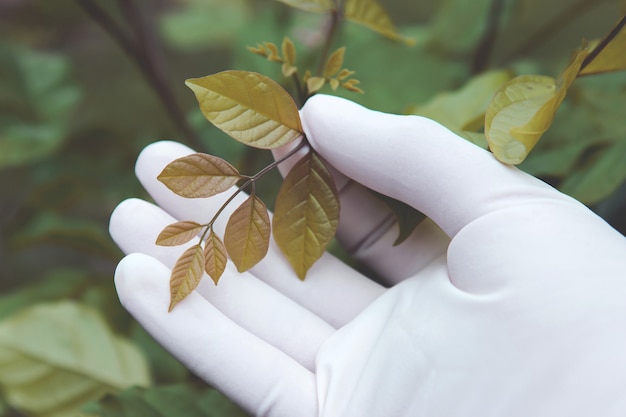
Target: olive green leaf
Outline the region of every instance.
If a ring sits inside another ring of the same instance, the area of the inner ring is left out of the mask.
[[[195,94],[202,112],[209,121],[233,138],[250,146],[265,149],[276,148],[292,141],[303,133],[297,105],[287,91],[271,79],[258,73],[231,70],[204,77],[186,80],[186,84]]]
[[[168,164],[158,176],[158,180],[178,195],[188,198],[202,198],[209,197],[227,190],[235,184],[241,178],[238,170],[226,161],[215,156],[201,153],[195,153],[177,159]]]
[[[340,47],[329,56],[325,65],[323,73],[323,77],[328,78],[332,77],[340,71],[343,65],[345,52],[346,48],[344,47]]]
[[[306,11],[311,12],[318,12],[318,13],[330,11],[334,9],[334,0],[277,0],[280,2],[288,5],[295,8]]]
[[[84,402],[97,399],[108,392],[114,392],[134,386],[146,386],[150,384],[149,370],[145,359],[137,348],[127,340],[115,335],[99,312],[82,304],[70,301],[37,304],[21,310],[0,322],[0,387],[6,402],[26,415],[45,417],[58,417],[75,415]]]
[[[339,203],[338,194],[332,177],[320,158],[315,152],[310,152],[299,160],[285,178],[277,196],[273,220],[274,238],[277,244],[288,260],[299,278],[304,279],[307,271],[323,254],[327,245],[335,235],[339,217]]]
[[[253,194],[246,199],[232,214],[228,220],[224,236],[224,243],[228,254],[240,273],[243,272],[255,265],[265,256],[268,250],[271,227],[267,209],[263,201]]]
[[[201,245],[197,244],[187,249],[180,257],[177,261],[171,273],[170,282],[170,302],[169,311],[171,311],[177,304],[191,293],[198,285],[203,275],[204,269],[204,252]]]
[[[191,221],[180,221],[169,225],[164,229],[160,233],[156,240],[156,245],[167,246],[177,246],[188,242],[195,237],[197,237],[203,226],[201,224]]]
[[[602,39],[594,44],[596,45],[585,60],[579,73],[579,76],[585,75],[605,73],[615,71],[626,70],[626,16],[623,16],[613,29]]]
[[[485,134],[493,153],[500,161],[511,164],[518,164],[522,162],[551,124],[557,111],[565,96],[568,89],[576,78],[583,61],[590,51],[589,46],[584,44],[574,55],[569,64],[556,80],[552,77],[531,75],[518,76],[505,84],[497,91],[487,110],[485,118]]]
[[[403,36],[398,33],[396,28],[388,14],[377,0],[346,0],[344,4],[344,14],[345,18],[354,22],[362,25],[391,39],[404,42],[408,45],[412,45],[416,42],[412,39]]]
[[[227,263],[227,253],[224,245],[220,238],[216,235],[212,229],[211,229],[205,241],[204,253],[205,263],[205,272],[209,275],[216,285],[225,270]]]

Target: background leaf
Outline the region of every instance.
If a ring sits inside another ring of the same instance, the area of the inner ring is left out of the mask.
[[[177,194],[189,198],[204,198],[209,197],[227,190],[238,182],[240,178],[239,171],[226,161],[222,159],[212,155],[200,153],[195,153],[177,159],[169,163],[158,176],[158,179],[171,190]]]
[[[169,246],[177,246],[188,242],[195,237],[197,237],[203,226],[196,222],[190,221],[180,221],[169,225],[164,229],[160,233],[156,240],[156,245]]]
[[[235,139],[251,146],[264,149],[276,148],[292,141],[302,134],[302,129],[297,106],[289,94],[279,84],[267,77],[257,73],[242,71],[225,71],[209,76],[187,80],[186,84],[195,94],[203,113],[208,120]]]
[[[239,272],[246,271],[259,262],[267,253],[269,246],[269,241],[271,229],[269,217],[267,209],[263,201],[254,195],[250,195],[231,215],[227,223],[224,238],[224,243],[229,256],[237,268]]]
[[[186,249],[177,261],[171,273],[170,286],[171,299],[169,309],[170,312],[176,305],[190,294],[198,285],[204,273],[204,254],[202,246],[198,244]]]
[[[388,14],[382,6],[377,0],[345,0],[344,5],[344,14],[345,18],[367,27],[393,40],[401,40],[408,44],[414,44],[413,40],[403,36],[398,33],[396,28]]]
[[[66,416],[76,412],[84,401],[97,398],[105,393],[130,387],[134,385],[146,386],[150,381],[146,362],[140,352],[126,340],[114,335],[99,312],[80,304],[69,301],[41,304],[21,310],[0,323],[0,384],[9,404],[36,416]]]
[[[332,177],[319,157],[313,152],[308,152],[292,169],[285,178],[277,197],[273,220],[274,239],[294,269],[300,279],[304,279],[307,271],[323,254],[329,242],[333,239],[338,224],[339,214],[339,199]]]
[[[68,82],[69,70],[69,61],[60,54],[38,52],[27,49],[0,44],[0,76],[5,87],[0,92],[0,108],[4,110],[0,115],[0,168],[39,160],[55,152],[66,141],[70,115],[80,98],[80,92],[76,86]]]
[[[475,76],[459,89],[452,92],[443,92],[436,95],[428,102],[423,105],[411,107],[408,112],[414,114],[430,118],[453,130],[460,130],[477,131],[483,127],[485,113],[490,102],[496,92],[503,84],[511,79],[511,72],[506,70],[494,70]]]

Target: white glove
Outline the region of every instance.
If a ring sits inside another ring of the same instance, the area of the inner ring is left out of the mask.
[[[248,273],[239,274],[230,266],[217,287],[206,277],[197,290],[168,313],[170,268],[184,248],[155,247],[154,240],[164,226],[178,219],[206,222],[230,193],[201,200],[179,198],[155,179],[170,160],[193,152],[179,144],[165,141],[148,146],[140,155],[136,171],[141,182],[160,207],[135,199],[122,202],[112,215],[110,229],[114,240],[129,255],[120,262],[115,279],[121,302],[158,341],[195,373],[254,415],[277,417],[521,417],[626,416],[626,239],[584,206],[518,169],[498,163],[493,156],[426,118],[377,113],[342,99],[319,95],[310,99],[301,112],[306,134],[313,147],[336,169],[342,204],[339,237],[356,256],[383,276],[392,287],[385,289],[327,254],[313,266],[304,282],[299,281],[273,244],[267,257]],[[392,247],[397,231],[388,212],[357,183],[408,203],[431,218],[421,224],[405,244]],[[229,213],[221,216],[223,227]]]

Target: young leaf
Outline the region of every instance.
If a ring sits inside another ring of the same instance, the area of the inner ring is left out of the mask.
[[[216,285],[217,285],[221,276],[225,270],[227,262],[227,253],[224,245],[220,238],[215,234],[213,230],[210,230],[208,237],[206,238],[204,251],[205,265],[205,272],[209,275]]]
[[[329,78],[333,76],[338,73],[341,69],[343,65],[345,52],[346,48],[345,47],[341,47],[331,54],[328,59],[325,66],[323,74],[323,78]]]
[[[264,42],[264,47],[269,51],[268,60],[276,62],[282,62],[282,60],[279,55],[278,48],[274,43],[270,42]]]
[[[197,244],[187,249],[177,261],[172,271],[170,281],[170,289],[171,299],[168,311],[171,311],[178,303],[189,295],[198,285],[203,275],[204,269],[204,252],[201,245]]]
[[[395,40],[402,41],[409,45],[413,45],[415,41],[399,34],[387,13],[377,0],[345,0],[344,9],[345,18],[367,27],[372,30],[377,32],[388,38]]]
[[[166,246],[174,246],[181,245],[188,242],[198,235],[203,226],[198,223],[191,221],[181,221],[169,225],[164,229],[161,232],[157,238],[156,243],[157,245]]]
[[[313,151],[300,159],[285,178],[277,196],[273,220],[274,236],[276,242],[281,250],[285,255],[300,279],[304,279],[307,271],[323,254],[327,245],[335,235],[339,217],[339,201],[337,191],[332,177],[320,158]]]
[[[271,230],[269,216],[265,205],[256,195],[252,195],[234,211],[230,217],[227,224],[224,237],[224,243],[228,254],[240,273],[243,272],[255,265],[265,256],[268,250],[270,234]]]
[[[227,190],[238,182],[240,175],[236,168],[221,158],[206,154],[196,153],[179,158],[173,161],[166,166],[157,178],[172,191],[181,196],[188,198],[200,198],[209,197]]]
[[[326,79],[322,77],[317,77],[313,76],[315,77],[310,77],[306,80],[307,86],[307,91],[311,94],[316,92],[320,90],[324,85],[326,81]]]
[[[296,50],[295,46],[292,41],[288,37],[284,37],[281,48],[282,50],[283,58],[286,63],[290,65],[295,65],[296,59]]]
[[[287,91],[268,77],[252,72],[231,70],[200,78],[186,80],[186,84],[195,94],[202,112],[209,121],[233,138],[250,146],[265,149],[276,148],[292,141],[303,133],[297,105]]]
[[[485,134],[494,155],[503,162],[511,164],[518,164],[522,162],[551,124],[557,110],[564,98],[568,89],[576,78],[580,68],[585,58],[589,53],[589,48],[584,45],[574,55],[569,65],[560,75],[557,80],[546,76],[525,75],[516,77],[503,85],[497,92],[489,105],[485,117]]]
[[[350,79],[340,84],[342,85],[341,86],[349,91],[362,94],[365,92],[357,86],[361,82],[355,79]]]

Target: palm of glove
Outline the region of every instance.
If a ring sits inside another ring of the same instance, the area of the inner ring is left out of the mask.
[[[170,141],[149,146],[139,158],[136,174],[161,208],[139,200],[127,200],[117,208],[111,219],[111,235],[126,253],[141,253],[124,258],[115,277],[121,301],[155,338],[196,373],[253,414],[273,416],[553,416],[626,415],[626,361],[622,358],[626,345],[626,240],[583,206],[517,170],[498,163],[491,156],[428,120],[375,113],[340,99],[316,95],[303,109],[302,116],[309,140],[319,153],[342,173],[336,173],[343,203],[339,237],[351,251],[387,279],[391,287],[387,290],[326,254],[310,271],[306,282],[299,282],[275,247],[250,273],[239,274],[231,267],[216,287],[206,278],[196,292],[167,314],[169,270],[182,249],[157,247],[153,242],[161,229],[176,219],[206,221],[222,203],[220,195],[209,200],[186,200],[176,196],[155,180],[158,173],[169,161],[192,151]],[[395,234],[389,214],[358,185],[345,177],[415,206],[435,221],[426,220],[403,245],[391,247]]]

